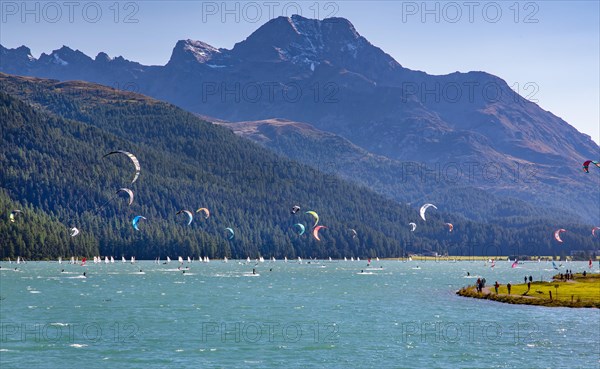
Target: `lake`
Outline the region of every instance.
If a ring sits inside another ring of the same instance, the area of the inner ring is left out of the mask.
[[[600,367],[600,310],[522,306],[458,297],[455,291],[483,276],[488,283],[521,283],[525,275],[548,281],[555,272],[549,262],[529,262],[512,269],[509,261],[499,261],[493,269],[481,261],[374,261],[369,268],[366,261],[265,262],[256,264],[229,260],[228,264],[221,261],[184,263],[185,273],[178,269],[179,263],[159,264],[151,262],[75,265],[54,262],[0,263],[0,363],[2,368],[212,368],[589,368]],[[588,271],[587,262],[569,262],[561,270]]]

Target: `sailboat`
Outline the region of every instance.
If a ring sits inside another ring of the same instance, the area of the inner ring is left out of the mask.
[[[108,264],[109,262],[109,260],[107,256],[105,256],[104,261],[105,264]]]
[[[121,258],[122,263],[126,263],[126,260],[124,256],[122,256],[122,260]]]
[[[62,264],[62,257],[59,256],[58,261],[59,264]]]
[[[227,263],[228,261],[228,259],[225,255],[224,259],[224,263]]]
[[[110,259],[110,263],[114,263],[115,261],[113,256],[111,256]]]
[[[170,263],[171,261],[170,257],[168,256],[166,257],[167,263]]]
[[[284,262],[287,263],[288,261],[287,257],[284,257]]]
[[[135,257],[133,256],[131,256],[131,264],[134,264],[135,262]]]
[[[191,259],[188,255],[187,260],[187,262],[190,263],[193,261]]]
[[[179,263],[182,264],[183,264],[183,259],[180,255],[178,258]]]

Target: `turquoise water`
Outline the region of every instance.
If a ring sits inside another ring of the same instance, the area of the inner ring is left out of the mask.
[[[554,272],[548,263],[529,263],[513,269],[508,262],[498,262],[494,270],[480,261],[444,262],[418,262],[382,261],[373,263],[374,270],[368,270],[364,261],[295,263],[273,262],[242,264],[236,261],[184,264],[191,267],[185,274],[177,269],[178,263],[163,265],[147,261],[134,264],[90,264],[84,267],[53,262],[0,263],[0,368],[11,368],[224,368],[594,368],[600,366],[600,310],[519,306],[458,297],[453,293],[462,286],[473,283],[477,275],[485,277],[490,285],[495,281],[519,283],[525,275],[548,280]],[[574,271],[587,269],[586,263],[571,262],[565,266]],[[467,270],[475,278],[465,278]],[[254,267],[259,275],[251,275]]]

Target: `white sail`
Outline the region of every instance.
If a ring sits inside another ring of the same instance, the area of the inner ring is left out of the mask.
[[[125,264],[126,260],[124,256],[123,255],[121,260],[123,264],[124,262]]]
[[[108,264],[109,262],[109,260],[107,256],[105,256],[104,261],[105,264]]]
[[[62,264],[62,257],[59,256],[58,261],[59,264]]]
[[[190,263],[193,261],[191,259],[188,255],[187,260],[187,262]]]
[[[167,263],[170,263],[171,261],[170,257],[168,256],[165,258],[167,259]]]
[[[284,257],[284,262],[287,263],[288,261],[287,257]]]
[[[110,259],[110,263],[114,263],[115,261],[113,256],[111,256]]]
[[[179,263],[183,263],[183,259],[180,255],[178,258]]]
[[[131,264],[134,264],[135,262],[135,257],[133,256],[131,256]]]
[[[228,261],[228,259],[225,255],[224,260],[224,262],[227,263]]]

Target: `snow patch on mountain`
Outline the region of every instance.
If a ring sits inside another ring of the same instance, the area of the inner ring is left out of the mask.
[[[67,66],[69,63],[59,57],[58,53],[53,53],[53,63],[63,66]]]

